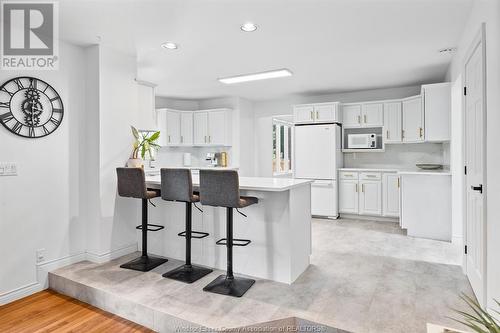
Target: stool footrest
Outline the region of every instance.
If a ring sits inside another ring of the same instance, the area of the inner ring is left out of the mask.
[[[191,238],[202,239],[200,238],[204,238],[210,235],[209,234],[209,233],[193,231],[191,231]],[[182,231],[184,232],[178,233],[178,236],[185,237],[186,237],[186,231]]]
[[[251,240],[245,239],[235,239],[237,238],[233,239],[233,246],[246,246],[250,244],[251,242]],[[227,245],[227,238],[222,238],[215,243],[218,245]]]
[[[160,225],[152,224],[147,224],[147,231],[150,231],[155,232],[164,229],[165,227]],[[142,225],[140,225],[135,228],[141,230],[143,229]]]

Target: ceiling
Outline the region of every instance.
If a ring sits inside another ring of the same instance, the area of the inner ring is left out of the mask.
[[[197,99],[226,96],[237,96],[255,100],[271,99],[290,94],[314,94],[411,85],[443,80],[452,55],[438,53],[439,49],[457,46],[473,0],[60,0],[60,34],[62,39],[82,45],[99,43],[138,56],[138,78],[158,85],[158,95],[188,99]],[[291,77],[229,85],[218,82],[216,78],[270,70],[288,68],[295,74]],[[240,31],[240,24],[251,21],[258,25],[257,31],[249,33]],[[179,44],[178,50],[165,50],[159,46],[166,41],[173,41]]]

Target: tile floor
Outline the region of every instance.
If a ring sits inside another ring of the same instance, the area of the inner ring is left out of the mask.
[[[182,325],[192,323],[208,327],[237,327],[289,317],[297,317],[354,332],[425,332],[426,322],[458,327],[448,316],[454,316],[452,308],[465,309],[458,295],[463,292],[472,296],[471,287],[458,265],[461,261],[460,249],[448,243],[407,237],[396,223],[340,219],[336,221],[313,219],[313,253],[310,267],[291,285],[260,279],[243,298],[232,298],[203,292],[202,288],[222,272],[217,271],[190,285],[162,278],[161,274],[179,265],[178,261],[172,260],[150,272],[144,273],[119,269],[119,265],[136,255],[126,256],[105,264],[83,262],[68,266],[51,273],[50,284],[52,288],[159,331],[168,332],[174,322]]]

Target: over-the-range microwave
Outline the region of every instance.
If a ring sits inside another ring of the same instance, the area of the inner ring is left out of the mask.
[[[348,149],[376,149],[376,134],[372,133],[367,133],[369,134],[348,134]]]

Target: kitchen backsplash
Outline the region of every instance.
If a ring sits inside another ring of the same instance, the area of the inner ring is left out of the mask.
[[[385,152],[344,153],[344,167],[351,168],[389,168],[410,169],[415,168],[415,164],[420,163],[436,163],[445,165],[445,167],[449,167],[449,144],[435,143],[420,143],[416,144],[391,144],[385,145]]]
[[[231,148],[213,147],[162,147],[156,155],[155,162],[156,166],[173,167],[179,167],[184,166],[183,159],[185,153],[191,154],[191,166],[198,167],[208,166],[210,162],[205,160],[207,153],[216,153],[224,151],[228,152],[228,166],[233,166],[231,156],[232,158]]]

